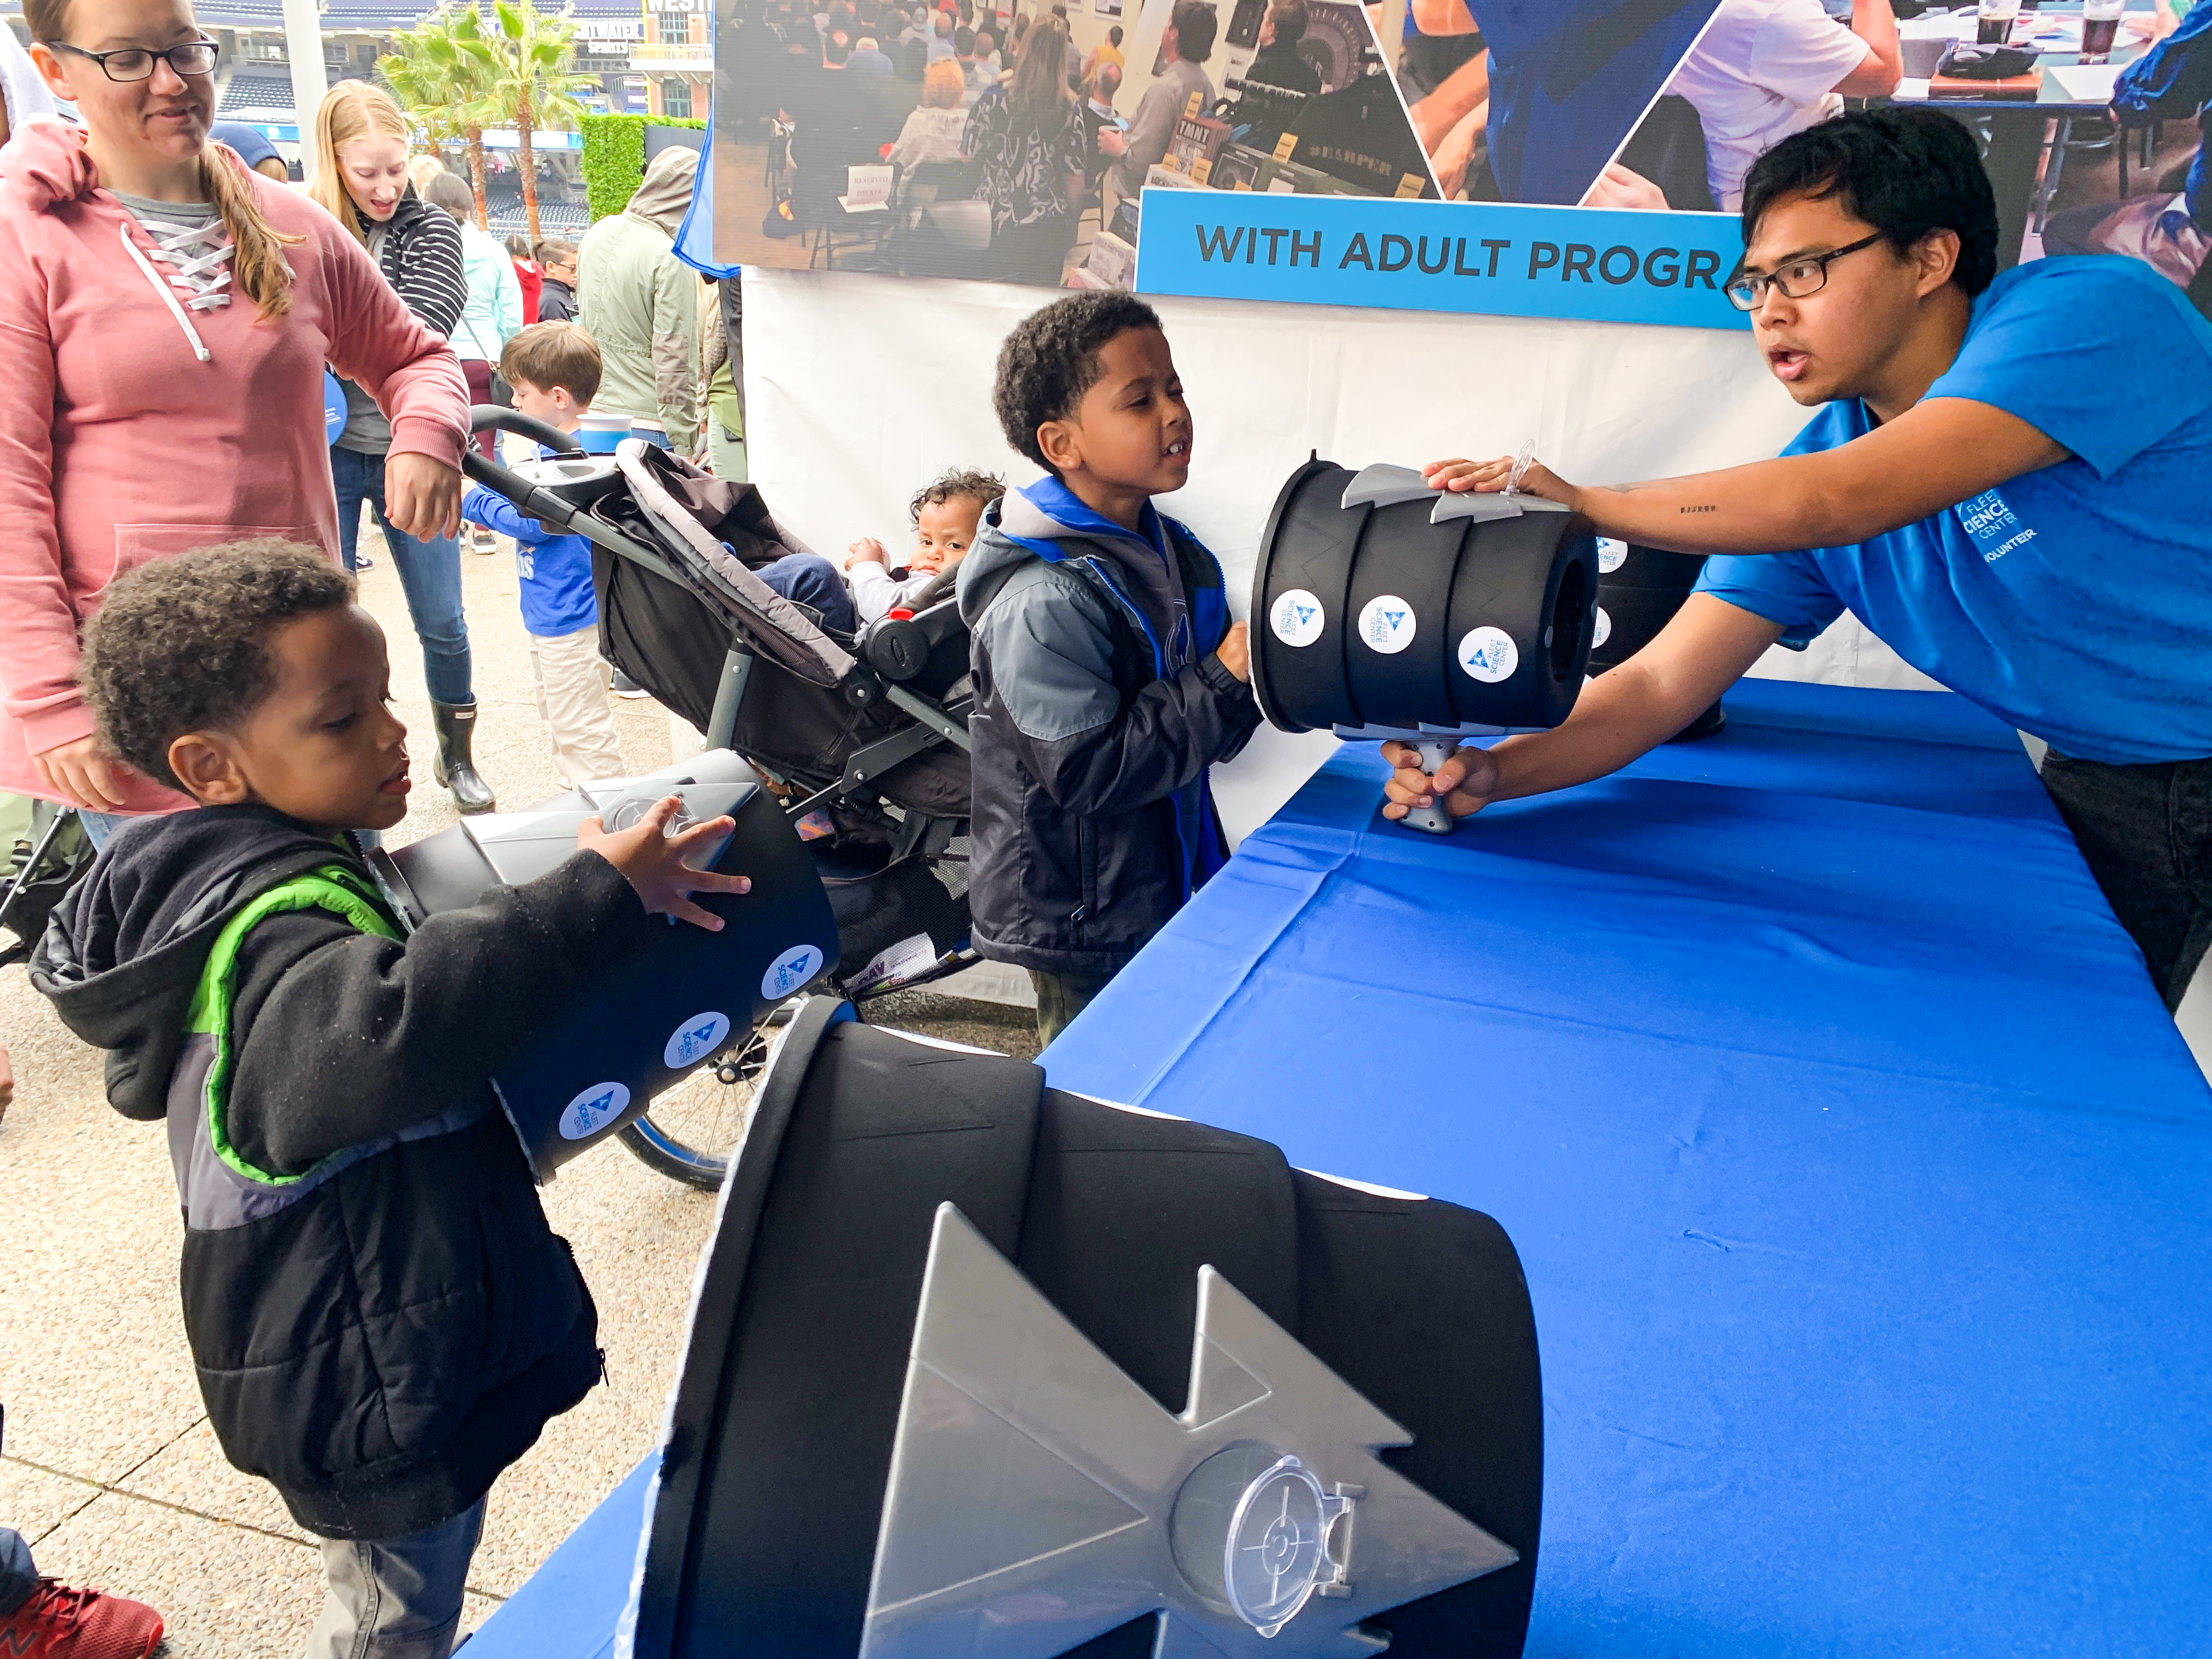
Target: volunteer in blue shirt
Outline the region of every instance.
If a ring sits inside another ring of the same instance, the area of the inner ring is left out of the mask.
[[[1995,202],[1970,135],[1940,112],[1887,109],[1844,116],[1788,138],[1753,165],[1742,200],[1746,253],[1730,295],[1752,313],[1757,345],[1795,399],[1820,410],[1779,459],[1681,478],[1616,487],[1575,487],[1536,465],[1520,487],[1577,508],[1605,536],[1714,557],[1679,616],[1646,649],[1591,684],[1561,727],[1459,753],[1426,778],[1410,750],[1392,744],[1391,817],[1441,794],[1454,814],[1584,781],[1616,769],[1682,727],[1776,642],[1800,649],[1848,608],[1909,662],[2019,728],[2050,742],[2044,781],[2170,1006],[2177,1006],[2212,934],[2212,537],[2205,514],[2212,469],[2212,331],[2179,289],[2140,261],[2117,257],[2048,258],[1996,275]],[[1511,461],[1437,463],[1431,480],[1455,489],[1502,489]]]

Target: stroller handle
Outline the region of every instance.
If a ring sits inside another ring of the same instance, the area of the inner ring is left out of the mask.
[[[541,446],[562,453],[582,453],[580,444],[573,434],[567,434],[514,410],[496,405],[472,405],[470,413],[471,434],[495,430],[505,431],[536,442]]]
[[[574,533],[575,508],[557,495],[526,480],[497,461],[488,459],[471,445],[464,453],[462,469],[465,476],[507,500],[523,514],[562,531]],[[506,430],[563,453],[583,453],[574,438],[520,412],[494,405],[473,405],[471,411],[471,431]]]

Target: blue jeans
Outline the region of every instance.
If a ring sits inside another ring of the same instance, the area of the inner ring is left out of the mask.
[[[131,815],[94,811],[79,808],[78,815],[81,826],[95,853],[103,850],[114,830],[127,820]]]
[[[37,1588],[40,1581],[28,1544],[15,1531],[0,1526],[0,1620],[15,1612]]]
[[[463,607],[459,543],[448,538],[426,542],[395,531],[386,516],[384,479],[386,458],[333,447],[330,452],[337,509],[342,558],[349,571],[353,570],[362,505],[365,500],[373,504],[398,568],[410,613],[422,652],[426,682],[432,700],[447,705],[472,702],[471,654]]]
[[[793,601],[811,607],[820,615],[825,626],[849,635],[857,628],[857,617],[849,591],[837,568],[826,559],[811,554],[791,554],[763,566],[752,572],[771,590]]]

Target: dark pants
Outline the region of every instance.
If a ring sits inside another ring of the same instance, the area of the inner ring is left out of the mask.
[[[39,1587],[40,1578],[28,1546],[19,1533],[0,1526],[0,1620],[4,1620],[23,1604]]]
[[[462,359],[462,364],[472,404],[490,404],[501,402],[495,394],[494,384],[494,365],[483,360]],[[470,441],[487,460],[497,461],[499,458],[495,447],[497,433],[488,430],[472,435]]]
[[[752,573],[775,592],[817,611],[825,627],[849,635],[857,629],[857,617],[849,590],[836,567],[818,555],[792,554],[763,565]]]
[[[1103,989],[1112,978],[1111,975],[1054,974],[1029,969],[1037,996],[1037,1029],[1041,1044],[1048,1045]]]
[[[2070,758],[2052,749],[2041,769],[2044,782],[2118,921],[2141,948],[2153,981],[2170,1010],[2178,1007],[2212,939],[2212,759],[2152,764],[2118,765]]]
[[[1052,286],[1060,284],[1067,254],[1075,241],[1077,225],[1072,214],[1052,214],[1030,224],[995,229],[989,249],[996,276],[1002,280]]]
[[[18,1532],[0,1525],[0,1620],[15,1613],[39,1587],[40,1578],[27,1543]],[[4,1425],[4,1418],[0,1418],[0,1425]]]

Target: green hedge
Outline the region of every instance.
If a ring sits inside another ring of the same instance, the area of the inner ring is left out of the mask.
[[[589,211],[593,221],[621,212],[642,180],[645,158],[645,130],[649,126],[704,129],[705,120],[627,114],[586,115],[580,123],[582,141],[580,167],[586,186]]]

